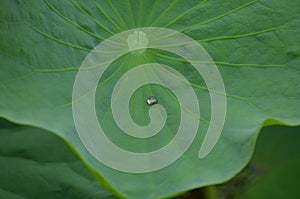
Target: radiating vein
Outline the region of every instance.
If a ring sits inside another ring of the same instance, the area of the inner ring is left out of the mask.
[[[176,102],[179,103],[183,108],[183,105],[179,102],[178,101],[167,88],[166,91],[171,98]],[[168,133],[169,133],[171,137],[175,137],[174,136],[171,130],[168,125],[165,125],[166,128]],[[152,71],[154,75],[152,76],[155,76],[159,83],[159,81],[160,81],[158,77],[154,71]],[[152,90],[151,86],[149,86],[149,89],[153,92],[151,92],[153,96],[154,92]],[[146,74],[145,74],[146,76],[148,75]]]
[[[137,23],[138,27],[141,27],[141,22],[143,14],[144,16],[143,12],[143,8],[144,4],[142,3],[145,1],[141,0],[138,2],[140,2],[139,6],[138,19]]]
[[[81,12],[89,18],[94,22],[101,28],[107,32],[108,33],[112,35],[116,34],[114,33],[100,23],[93,17],[89,14],[79,5],[72,0],[71,1],[71,3]]]
[[[207,24],[212,22],[223,18],[243,9],[252,5],[258,2],[259,2],[259,0],[255,0],[244,4],[243,5],[229,11],[225,13],[220,15],[207,20],[202,22],[193,24],[193,25],[187,27],[180,30],[180,32],[184,32],[188,30],[192,29],[201,25]]]
[[[112,20],[101,8],[98,3],[94,0],[93,1],[93,2],[96,6],[96,7],[101,14],[114,26],[117,30],[122,31],[121,27]]]
[[[153,27],[151,26],[155,26],[156,22],[158,21],[168,13],[178,1],[179,0],[172,0],[174,1],[170,4],[169,5],[161,15],[156,18],[156,20],[154,20],[150,26]]]
[[[83,98],[91,94],[100,87],[103,86],[111,80],[122,68],[123,67],[118,67],[111,75],[101,82],[94,88],[88,91],[83,95],[78,97],[77,99],[73,100],[72,101],[72,102],[60,105],[56,107],[57,109],[64,108],[70,106],[72,106],[73,103],[77,103]],[[125,62],[124,59],[120,65]]]
[[[114,13],[125,28],[126,29],[128,29],[128,26],[126,24],[118,11],[111,2],[112,1],[108,0],[107,1],[112,9]]]
[[[194,63],[205,64],[215,64],[220,67],[220,66],[231,67],[240,67],[259,68],[282,68],[289,71],[300,74],[300,71],[297,70],[287,66],[287,65],[268,64],[264,64],[248,63],[233,63],[221,61],[210,61],[212,62],[206,61],[194,61]],[[182,63],[189,63],[189,62],[183,59],[178,58],[166,55],[160,54],[162,53],[152,52],[152,53],[159,57],[169,60],[171,60]]]
[[[56,42],[64,45],[70,47],[80,50],[83,50],[89,52],[91,51],[91,49],[85,48],[78,45],[72,44],[65,41],[59,39],[42,31],[38,29],[32,25],[26,22],[24,22],[27,26],[36,32],[43,36]]]
[[[148,18],[147,16],[146,23],[144,24],[149,24],[149,20],[152,18],[154,11],[153,11],[158,1],[159,0],[154,0],[154,1],[153,5],[148,13],[149,13]]]
[[[133,27],[135,27],[135,19],[134,18],[132,9],[130,0],[127,0],[127,4],[129,12],[130,17],[132,24]]]
[[[43,0],[43,1],[50,9],[52,11],[57,15],[72,25],[76,27],[85,33],[89,34],[91,36],[100,40],[104,40],[104,38],[95,34],[91,32],[74,22],[70,19],[68,18],[59,11],[51,4],[46,0]]]
[[[205,39],[199,40],[196,41],[203,42],[207,42],[219,40],[222,40],[235,39],[249,37],[254,36],[265,33],[270,32],[272,32],[276,30],[284,29],[287,27],[282,26],[278,26],[280,27],[276,27],[262,30],[254,32],[247,33],[243,34],[235,35],[223,36],[212,38]]]
[[[195,6],[194,6],[183,13],[176,18],[175,19],[164,26],[166,28],[170,26],[186,16],[196,10],[200,8],[203,4],[207,2],[209,0],[204,0],[202,1]]]
[[[236,95],[225,93],[223,93],[223,92],[211,89],[208,89],[207,87],[199,85],[189,82],[189,83],[192,87],[201,89],[201,90],[218,94],[235,99],[242,101],[248,104],[249,106],[254,108],[257,109],[257,107],[251,102],[250,102],[248,98],[246,98]],[[185,80],[182,79],[176,75],[167,70],[163,68],[161,69],[167,72],[165,73],[169,73],[172,76],[180,81],[183,81],[181,82],[185,83]]]

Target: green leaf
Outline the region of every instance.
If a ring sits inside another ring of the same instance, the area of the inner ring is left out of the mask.
[[[212,198],[223,199],[227,199],[266,198],[299,198],[300,193],[297,182],[299,178],[300,164],[299,142],[300,136],[299,134],[300,126],[295,127],[277,126],[270,126],[262,129],[257,142],[255,151],[251,160],[249,163],[240,173],[230,180],[222,184],[214,186],[211,186],[211,192],[215,196]]]
[[[14,125],[4,120],[0,119],[0,182],[0,198],[12,199],[31,198],[78,198],[111,199],[115,198],[111,193],[105,190],[83,164],[72,152],[63,141],[56,136],[46,131],[35,128]]]
[[[253,151],[256,138],[261,126],[276,124],[295,125],[300,124],[300,114],[299,107],[300,99],[299,78],[300,48],[299,44],[300,2],[292,0],[287,1],[269,0],[200,1],[192,0],[139,1],[132,0],[122,1],[84,1],[34,0],[30,1],[2,0],[0,4],[0,68],[0,116],[21,124],[27,124],[45,129],[58,135],[64,139],[106,186],[110,186],[119,197],[132,198],[160,198],[176,194],[198,187],[222,182],[232,177],[247,164]],[[104,126],[108,137],[120,147],[137,152],[148,152],[162,147],[174,137],[180,118],[179,104],[165,87],[151,85],[140,88],[133,96],[130,103],[131,116],[137,124],[146,125],[149,121],[148,111],[149,107],[145,102],[149,94],[159,96],[159,103],[167,108],[168,116],[166,125],[160,134],[148,140],[138,140],[125,135],[114,123],[110,109],[110,98],[114,84],[125,72],[142,63],[155,62],[167,64],[177,70],[193,84],[195,93],[199,99],[201,114],[200,126],[197,136],[188,151],[172,165],[154,172],[139,174],[124,173],[107,167],[92,157],[82,144],[76,131],[72,115],[72,93],[75,77],[79,67],[90,51],[105,39],[117,33],[133,28],[134,27],[163,27],[179,31],[198,41],[212,57],[221,73],[225,85],[227,100],[227,113],[226,122],[220,138],[217,144],[209,155],[203,159],[198,159],[198,153],[207,129],[211,114],[209,94],[205,83],[194,68],[180,57],[173,54],[152,49],[142,53],[130,53],[113,62],[104,74],[97,89],[96,108],[99,121]]]
[[[245,188],[244,192],[235,197],[238,199],[255,198],[259,199],[262,198],[300,198],[300,193],[298,183],[300,175],[300,150],[299,146],[300,136],[299,134],[300,128],[298,127],[291,128],[274,126],[274,127],[265,128],[259,137],[256,150],[250,164],[260,169],[262,174]]]

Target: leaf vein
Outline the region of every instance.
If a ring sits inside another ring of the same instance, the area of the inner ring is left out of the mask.
[[[50,3],[46,0],[43,0],[44,3],[48,6],[51,11],[55,13],[55,14],[63,19],[72,25],[76,27],[82,31],[90,35],[91,36],[100,40],[104,40],[105,39],[89,31],[81,26],[77,24],[67,17],[60,12]]]
[[[33,30],[43,36],[58,43],[65,45],[69,47],[71,47],[75,49],[82,50],[89,52],[92,50],[84,47],[81,47],[81,46],[70,43],[67,42],[59,39],[42,31],[30,24],[26,22],[23,23]]]
[[[201,40],[197,40],[197,41],[202,42],[208,42],[220,40],[224,40],[235,39],[249,37],[253,36],[257,36],[257,35],[269,32],[271,32],[282,29],[283,29],[287,28],[283,26],[279,26],[277,27],[271,28],[258,31],[254,32],[253,32],[242,34],[235,35],[223,36],[212,38],[205,39]]]
[[[110,22],[117,30],[122,31],[122,30],[119,25],[114,22],[101,8],[98,3],[94,0],[93,1],[93,2],[96,6],[96,7],[101,14],[108,20],[110,21]]]
[[[189,9],[185,12],[183,13],[172,21],[165,25],[164,27],[166,28],[177,22],[184,17],[193,12],[193,11],[198,9],[199,8],[209,0],[204,0],[202,1],[195,6]]]
[[[92,21],[96,23],[96,25],[97,25],[101,28],[108,33],[112,35],[114,35],[114,33],[97,21],[94,17],[90,15],[79,5],[72,0],[71,1],[71,3],[81,12],[86,16],[92,20]]]
[[[198,25],[203,25],[208,24],[212,22],[223,18],[237,12],[238,11],[239,11],[256,3],[260,1],[259,0],[255,0],[244,4],[243,5],[229,11],[225,13],[220,15],[207,20],[203,21],[199,23],[194,24],[185,28],[181,30],[180,31],[180,32],[184,32],[192,29],[195,27],[200,26]]]

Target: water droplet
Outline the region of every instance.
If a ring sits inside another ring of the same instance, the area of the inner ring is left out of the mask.
[[[147,104],[152,106],[153,105],[154,105],[158,103],[158,100],[154,97],[149,97],[147,100]]]

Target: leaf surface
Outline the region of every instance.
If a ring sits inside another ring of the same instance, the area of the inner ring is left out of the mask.
[[[33,1],[1,0],[0,5],[0,68],[0,116],[21,124],[27,124],[45,129],[58,135],[66,141],[102,182],[111,187],[119,197],[134,198],[160,198],[176,194],[191,189],[228,180],[246,165],[252,154],[257,135],[262,126],[274,124],[296,125],[300,123],[300,91],[299,87],[300,69],[300,33],[299,29],[300,17],[300,2],[292,0],[286,1],[270,0],[199,1],[193,0],[137,1],[133,0],[121,1],[57,1]],[[93,158],[82,144],[76,132],[72,114],[72,90],[76,74],[81,64],[90,51],[105,39],[117,33],[137,27],[165,27],[184,33],[200,43],[214,60],[223,78],[226,90],[227,102],[227,114],[226,121],[221,137],[212,152],[203,159],[196,158],[210,120],[210,104],[209,95],[204,81],[191,65],[181,58],[169,53],[151,49],[142,54],[129,53],[112,63],[98,84],[96,99],[96,108],[99,121],[105,128],[108,137],[120,147],[137,152],[151,151],[163,146],[173,138],[179,123],[179,104],[166,88],[154,85],[142,87],[133,96],[130,103],[131,116],[136,123],[142,125],[149,123],[148,106],[144,101],[151,95],[159,96],[159,103],[167,108],[168,115],[166,125],[160,134],[148,140],[133,139],[125,135],[114,123],[110,108],[110,99],[113,86],[124,73],[137,65],[150,62],[164,63],[172,66],[192,83],[200,104],[201,115],[200,126],[197,136],[189,150],[179,159],[168,167],[151,173],[137,174],[123,173],[107,167]]]
[[[253,158],[250,163],[251,164],[260,169],[260,175],[255,180],[255,181],[248,185],[243,192],[236,197],[240,199],[253,198],[264,198],[268,197],[275,198],[297,198],[300,196],[300,192],[297,183],[299,176],[300,161],[299,140],[299,127],[281,127],[275,126],[265,128],[259,137],[256,149]]]
[[[88,170],[85,166],[72,152],[63,141],[53,134],[46,131],[30,127],[15,125],[4,120],[0,119],[0,172],[0,198],[12,199],[17,198],[55,198],[59,199],[66,198],[72,198],[111,199],[115,198],[112,194],[102,187],[92,174]]]

